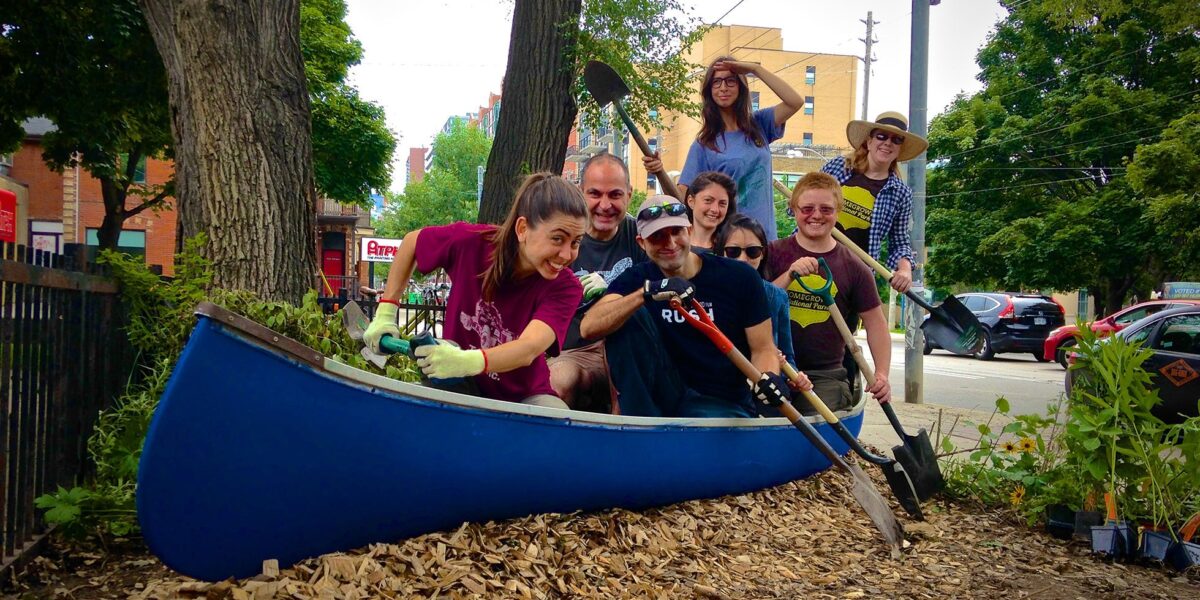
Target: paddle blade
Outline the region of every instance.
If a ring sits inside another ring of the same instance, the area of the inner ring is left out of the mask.
[[[584,78],[585,86],[599,106],[603,107],[624,97],[629,94],[629,89],[616,71],[606,64],[598,61],[589,61],[584,70]]]
[[[949,296],[939,305],[930,310],[930,317],[922,325],[923,331],[943,349],[961,355],[970,355],[980,352],[984,342],[984,331],[977,317],[954,296]]]
[[[891,548],[893,557],[898,557],[901,545],[904,538],[904,531],[885,499],[880,495],[871,481],[857,465],[847,463],[847,467],[853,481],[852,494],[865,511],[881,533]]]
[[[916,435],[904,435],[904,445],[893,446],[893,454],[897,462],[902,465],[911,480],[918,501],[924,501],[941,491],[946,486],[928,434],[924,429],[920,429]]]

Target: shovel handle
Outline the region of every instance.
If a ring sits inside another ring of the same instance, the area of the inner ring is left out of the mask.
[[[817,396],[813,390],[803,390],[802,393],[807,401],[815,408],[825,421],[833,425],[840,423],[840,421],[834,412]],[[781,359],[782,368],[784,375],[793,381],[799,381],[799,374],[796,369],[784,360]]]
[[[615,100],[612,104],[625,125],[634,141],[644,156],[652,156],[654,153],[649,147],[646,141],[623,107],[619,100]],[[654,173],[663,190],[670,195],[682,201],[685,200],[668,174],[664,171],[659,171]]]
[[[874,381],[874,371],[864,357],[861,348],[857,343],[847,323],[835,305],[827,302],[826,307],[834,323],[867,381]],[[802,281],[798,273],[792,272],[791,277],[805,289],[809,289]],[[824,300],[832,300],[832,296],[828,297],[813,291]]]
[[[847,237],[840,231],[834,228],[832,232],[833,237],[840,243],[845,246],[858,256],[861,260],[887,280],[890,281],[893,276],[893,272],[889,270]],[[922,297],[911,290],[905,292],[903,294],[930,313],[934,313],[936,309]]]

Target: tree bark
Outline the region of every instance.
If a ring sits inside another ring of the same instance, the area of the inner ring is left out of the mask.
[[[264,299],[298,302],[312,285],[316,264],[315,233],[315,204],[309,102],[299,38],[299,0],[140,0],[152,34],[167,71],[175,146],[176,194],[181,239],[205,233],[209,241],[201,252],[214,263],[214,284],[220,288],[250,290]]]
[[[572,92],[576,71],[575,48],[581,9],[581,0],[516,0],[506,73],[502,87],[502,104],[496,134],[488,161],[478,222],[499,223],[507,216],[515,191],[524,175],[539,171],[561,173],[570,131],[578,111]]]

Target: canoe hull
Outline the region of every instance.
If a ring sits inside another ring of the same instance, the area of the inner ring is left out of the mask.
[[[747,492],[802,478],[828,468],[829,463],[782,419],[695,420],[598,417],[598,423],[581,413],[468,398],[411,385],[388,383],[392,389],[355,380],[295,359],[203,316],[177,365],[152,422],[141,459],[137,502],[140,523],[148,546],[170,568],[198,579],[213,580],[257,574],[264,559],[277,558],[282,565],[320,554],[457,527],[464,521],[479,522],[543,513],[623,507],[633,509]],[[841,454],[847,448],[826,425],[817,428]],[[855,434],[861,427],[861,406],[843,420]]]

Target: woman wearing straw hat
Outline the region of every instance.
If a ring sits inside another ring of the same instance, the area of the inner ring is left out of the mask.
[[[847,137],[854,150],[850,155],[836,158],[823,166],[821,170],[835,177],[842,186],[845,204],[839,218],[838,227],[852,241],[876,258],[880,258],[882,242],[886,239],[888,243],[888,265],[894,274],[890,282],[892,287],[903,294],[911,288],[914,257],[910,242],[909,226],[912,210],[912,192],[899,176],[898,163],[914,158],[928,148],[926,140],[908,131],[908,122],[905,116],[897,112],[884,112],[875,121],[853,120],[847,125]]]

